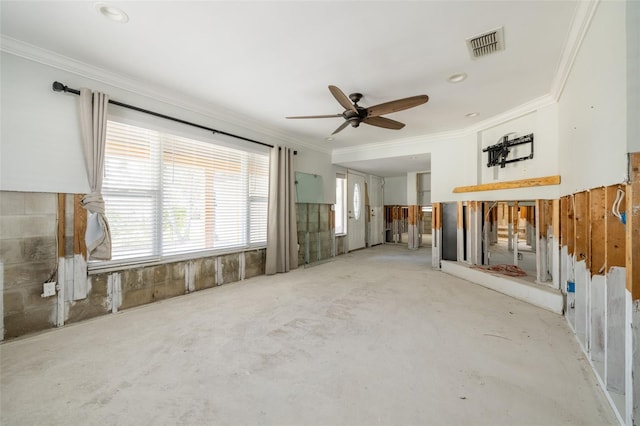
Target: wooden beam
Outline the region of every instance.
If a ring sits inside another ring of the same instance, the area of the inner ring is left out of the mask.
[[[552,228],[553,236],[559,243],[560,233],[560,200],[554,199],[553,201],[552,199],[551,214]]]
[[[560,175],[553,175],[544,177],[500,182],[496,182],[477,185],[457,187],[453,188],[453,193],[461,193],[483,191],[508,189],[523,188],[541,186],[556,185],[560,184],[561,179]]]
[[[65,231],[66,209],[66,193],[57,193],[57,204],[58,202],[57,211],[58,220],[57,227],[57,249],[58,257],[65,257]]]
[[[584,191],[574,194],[575,204],[575,249],[576,261],[584,260],[586,264],[587,269],[590,269],[590,260],[589,245],[590,241],[589,236],[589,231],[590,227],[589,220],[589,196],[588,192]]]
[[[605,239],[606,239],[605,224],[605,188],[595,188],[590,191],[590,215],[591,233],[590,238],[591,266],[591,275],[603,275],[606,270],[606,256],[605,252],[606,248]]]
[[[83,197],[83,194],[75,194],[74,199],[74,255],[81,254],[86,261],[87,257],[87,252],[85,240],[87,221],[87,210],[80,204]]]
[[[432,229],[436,230],[440,230],[441,228],[441,203],[433,203],[432,206]]]
[[[568,218],[568,197],[567,196],[560,198],[560,213],[559,211],[560,217],[560,237],[559,246],[562,247],[567,245],[568,239],[567,234],[568,224],[567,226]]]
[[[626,188],[626,283],[627,289],[631,294],[633,301],[640,300],[640,152],[629,154],[629,183]]]
[[[567,241],[568,253],[571,257],[575,252],[575,195],[569,195],[567,198]]]

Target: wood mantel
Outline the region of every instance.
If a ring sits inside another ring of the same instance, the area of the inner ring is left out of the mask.
[[[489,183],[477,185],[457,187],[453,188],[453,193],[460,193],[484,191],[510,189],[532,187],[539,186],[556,185],[560,184],[561,179],[560,175],[554,175],[545,177],[497,182]]]

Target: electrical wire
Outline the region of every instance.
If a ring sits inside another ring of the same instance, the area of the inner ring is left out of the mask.
[[[618,187],[617,191],[616,198],[613,203],[612,208],[612,214],[616,217],[621,221],[623,221],[622,214],[621,214],[619,209],[621,203],[625,196],[625,191],[619,187]]]

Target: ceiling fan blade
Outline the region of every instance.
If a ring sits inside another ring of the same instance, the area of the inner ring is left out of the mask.
[[[400,122],[383,117],[368,117],[364,118],[362,122],[371,125],[384,128],[398,130],[404,128],[405,124]]]
[[[407,109],[426,103],[430,98],[426,95],[420,95],[396,100],[376,105],[367,108],[367,117],[374,117]]]
[[[334,97],[340,104],[346,110],[350,110],[357,113],[358,112],[356,108],[352,103],[348,97],[337,87],[332,85],[327,86]]]
[[[349,121],[346,121],[336,129],[332,134],[333,135],[341,131],[346,127],[349,125]]]
[[[305,119],[324,118],[329,118],[342,117],[342,114],[332,114],[330,115],[323,115],[303,116],[294,116],[284,117],[287,119]]]

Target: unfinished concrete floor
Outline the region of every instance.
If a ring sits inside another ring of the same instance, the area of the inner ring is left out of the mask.
[[[560,424],[589,425],[616,424],[616,420],[563,317],[431,269],[429,250],[408,251],[405,246],[383,245],[341,256],[331,262],[270,277],[264,276],[164,301],[1,345],[1,421],[2,425],[34,424],[176,424],[373,425]]]

